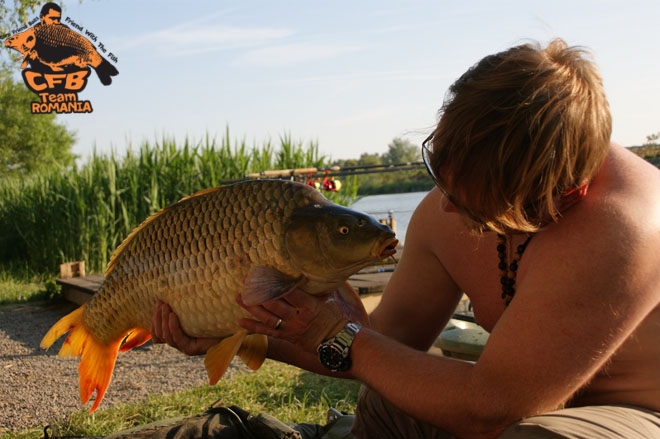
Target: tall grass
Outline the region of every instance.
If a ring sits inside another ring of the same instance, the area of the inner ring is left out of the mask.
[[[286,169],[300,167],[325,167],[326,158],[319,155],[316,143],[295,142],[290,135],[281,136],[278,150],[269,141],[260,147],[247,145],[245,141],[230,141],[228,129],[220,141],[208,136],[197,143],[188,139],[177,145],[174,140],[166,137],[153,142],[144,142],[135,150],[130,144],[123,157],[114,152],[106,155],[94,153],[85,163],[70,170],[34,176],[28,179],[15,179],[0,181],[0,268],[27,266],[33,273],[57,273],[59,263],[83,259],[89,272],[102,272],[114,250],[133,228],[153,213],[199,190],[216,186],[229,180],[241,179],[248,173],[272,169]],[[357,190],[345,184],[346,190],[340,195],[332,194],[333,201],[348,203]]]

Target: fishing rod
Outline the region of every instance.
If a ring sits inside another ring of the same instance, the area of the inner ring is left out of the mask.
[[[268,170],[255,173],[247,173],[244,178],[254,179],[265,178],[281,178],[299,176],[320,177],[328,175],[337,176],[345,176],[387,172],[415,170],[422,169],[425,165],[421,160],[416,162],[406,162],[390,164],[377,164],[367,165],[347,166],[343,167],[337,166],[333,166],[326,168],[318,168],[314,167],[277,170]]]
[[[425,165],[423,161],[418,161],[414,162],[405,162],[389,164],[378,164],[349,166],[341,167],[337,165],[324,168],[311,167],[276,170],[267,170],[254,173],[246,173],[244,177],[239,179],[225,180],[219,182],[220,185],[229,184],[247,180],[260,179],[285,179],[304,178],[309,181],[322,178],[325,179],[332,179],[336,177],[341,177],[379,173],[412,171],[424,169]]]

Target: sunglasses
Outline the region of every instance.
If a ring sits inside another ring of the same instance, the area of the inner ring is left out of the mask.
[[[432,147],[433,133],[422,142],[421,149],[421,155],[427,171],[429,175],[446,200],[453,205],[457,212],[463,215],[473,222],[477,224],[481,227],[485,227],[484,221],[477,215],[476,215],[466,208],[457,203],[455,199],[446,189],[433,170],[430,157],[432,153]]]

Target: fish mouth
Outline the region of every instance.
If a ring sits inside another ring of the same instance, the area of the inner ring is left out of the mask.
[[[374,252],[380,260],[381,260],[394,255],[397,251],[396,248],[399,242],[399,240],[395,238],[387,238],[379,245],[375,249],[376,251]]]

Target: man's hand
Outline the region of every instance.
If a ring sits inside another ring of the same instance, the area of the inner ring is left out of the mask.
[[[220,342],[221,338],[203,338],[191,337],[184,333],[181,327],[179,319],[169,306],[162,301],[158,301],[155,310],[150,329],[153,343],[166,343],[171,346],[190,356],[205,354],[210,347]]]
[[[323,295],[311,295],[300,289],[295,288],[282,298],[273,300],[260,305],[248,306],[242,302],[240,296],[237,297],[237,302],[253,315],[254,319],[244,318],[238,321],[239,325],[251,332],[260,333],[289,342],[300,347],[305,351],[315,354],[317,346],[323,341],[334,336],[350,321],[366,324],[364,312],[345,300],[338,291],[333,291]]]

